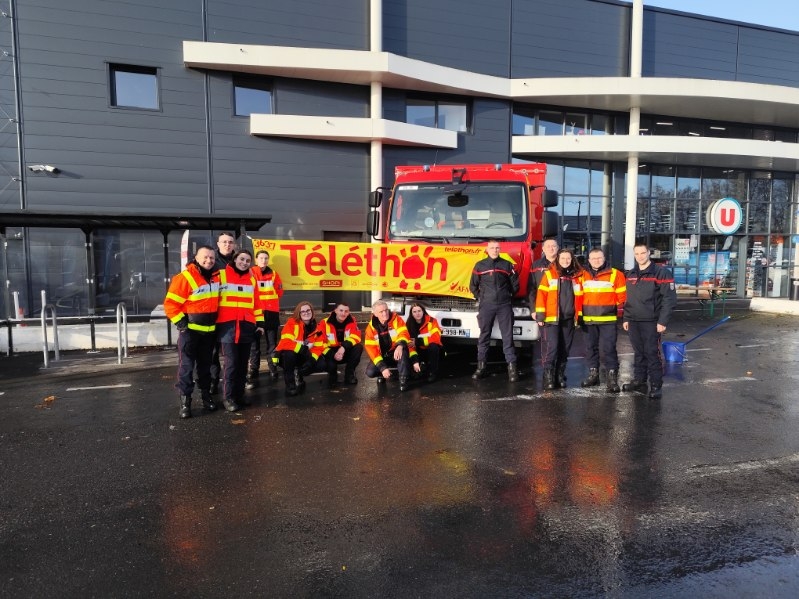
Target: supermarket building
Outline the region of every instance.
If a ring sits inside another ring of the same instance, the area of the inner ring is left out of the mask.
[[[645,239],[686,289],[716,284],[741,297],[788,298],[797,287],[799,135],[799,33],[610,0],[339,0],[254,1],[250,0],[104,0],[3,0],[0,37],[4,52],[0,74],[0,114],[7,118],[0,132],[0,269],[7,284],[0,298],[2,317],[14,317],[14,292],[25,316],[38,315],[42,288],[62,315],[104,314],[120,301],[145,314],[162,300],[166,279],[179,269],[180,240],[187,229],[192,246],[212,240],[222,229],[253,237],[362,241],[369,190],[390,183],[395,165],[545,161],[548,186],[560,192],[561,244],[582,253],[599,244],[607,249],[614,264],[630,266],[633,239]],[[336,299],[321,290],[307,298],[320,307]],[[734,229],[728,224],[736,205],[740,213]],[[287,293],[286,308],[299,299]]]

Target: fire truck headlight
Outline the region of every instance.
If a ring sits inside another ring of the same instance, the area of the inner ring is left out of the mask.
[[[523,306],[519,306],[513,308],[514,317],[519,318],[531,318],[531,313],[529,307]]]

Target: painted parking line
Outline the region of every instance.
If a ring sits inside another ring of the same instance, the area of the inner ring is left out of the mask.
[[[67,388],[66,391],[77,391],[96,390],[111,389],[126,388],[131,387],[131,384],[123,383],[124,384],[110,385],[99,386],[85,387],[75,387]]]
[[[713,476],[731,474],[761,470],[768,468],[781,467],[789,466],[799,462],[799,454],[796,453],[782,457],[742,462],[726,465],[701,465],[692,467],[687,469],[688,474],[698,477]]]
[[[707,379],[703,381],[696,381],[700,384],[712,384],[725,383],[736,382],[755,381],[759,380],[757,378],[748,376],[742,377],[723,378],[713,379]]]

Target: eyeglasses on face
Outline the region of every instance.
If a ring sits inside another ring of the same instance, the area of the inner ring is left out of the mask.
[[[309,313],[313,313],[313,310],[309,309],[304,309],[300,310],[301,315],[302,314]]]

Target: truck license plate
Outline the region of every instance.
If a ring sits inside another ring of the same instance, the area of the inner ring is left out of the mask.
[[[442,328],[442,335],[452,337],[470,337],[470,330],[461,328]]]

